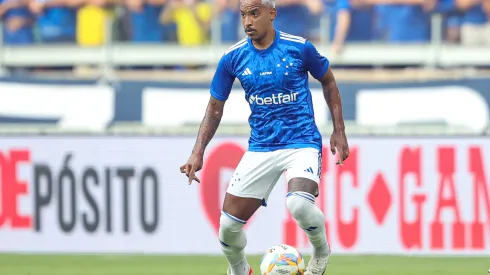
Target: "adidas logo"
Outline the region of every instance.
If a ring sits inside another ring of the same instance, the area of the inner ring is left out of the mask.
[[[251,75],[252,73],[250,69],[249,68],[245,68],[247,69],[242,73],[242,76]]]
[[[311,167],[308,168],[303,171],[314,174],[314,172]]]
[[[306,228],[303,229],[309,232],[311,232],[317,229],[319,227],[312,227],[314,226]]]

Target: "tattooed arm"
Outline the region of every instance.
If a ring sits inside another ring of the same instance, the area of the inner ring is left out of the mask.
[[[219,126],[223,113],[225,102],[216,99],[211,95],[210,98],[205,115],[200,126],[196,142],[194,147],[192,153],[203,157],[205,149],[215,134]]]
[[[211,96],[206,110],[205,115],[200,126],[196,142],[193,149],[190,157],[186,164],[185,164],[180,167],[181,173],[185,173],[189,180],[190,185],[194,180],[200,183],[200,179],[194,174],[201,169],[203,165],[203,160],[204,152],[207,146],[215,134],[219,126],[223,113],[225,101],[221,101],[212,96]]]
[[[210,87],[210,99],[198,133],[197,139],[189,159],[186,164],[180,167],[181,173],[185,173],[189,180],[189,184],[191,184],[193,180],[200,181],[194,174],[201,169],[203,165],[203,158],[205,150],[207,146],[215,134],[221,121],[225,103],[229,96],[235,79],[235,75],[232,70],[233,65],[229,54],[224,54],[219,62]]]

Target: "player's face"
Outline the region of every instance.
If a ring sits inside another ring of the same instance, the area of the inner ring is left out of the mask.
[[[263,39],[268,31],[270,31],[273,27],[272,23],[276,16],[276,9],[265,6],[262,5],[261,0],[242,0],[240,6],[240,10],[242,19],[242,23],[244,27],[245,32],[252,40],[259,41]]]

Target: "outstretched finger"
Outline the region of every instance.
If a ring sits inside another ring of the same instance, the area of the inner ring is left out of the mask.
[[[194,180],[198,183],[200,183],[200,179],[196,176],[194,176],[193,180]]]
[[[192,165],[191,167],[188,175],[189,181],[189,185],[191,185],[193,180],[197,179],[196,178],[195,173],[195,169]]]
[[[338,160],[336,164],[342,166],[343,166],[344,154],[343,149],[340,149],[339,152],[338,156]]]

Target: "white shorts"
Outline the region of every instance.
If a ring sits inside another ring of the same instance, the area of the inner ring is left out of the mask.
[[[255,198],[261,200],[265,207],[268,197],[284,171],[287,181],[297,177],[310,179],[318,184],[320,183],[322,164],[322,158],[321,151],[314,148],[302,148],[300,149],[285,149],[268,152],[252,152],[248,151],[244,154],[233,175],[228,187],[227,192],[238,197]]]

